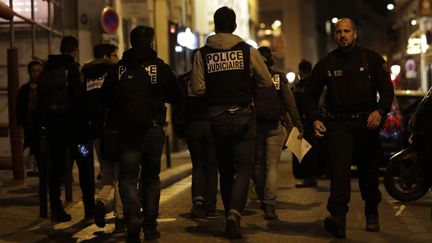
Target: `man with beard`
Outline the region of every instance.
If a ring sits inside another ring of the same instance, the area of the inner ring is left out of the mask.
[[[330,214],[324,221],[325,229],[336,238],[345,238],[346,224],[346,215],[350,198],[350,172],[352,159],[357,163],[359,175],[359,182],[362,198],[365,202],[366,231],[380,231],[378,216],[378,205],[381,200],[381,194],[378,188],[378,161],[381,147],[379,140],[379,128],[383,118],[390,109],[394,97],[394,93],[387,64],[379,54],[357,45],[357,29],[352,19],[342,18],[335,25],[335,39],[338,44],[338,48],[331,52],[314,67],[306,93],[304,104],[307,112],[313,123],[315,136],[320,137],[325,136],[329,145],[331,186],[327,207]],[[318,100],[325,86],[327,86],[327,93],[324,104],[326,110],[325,114],[318,115]],[[377,92],[380,96],[377,101]]]

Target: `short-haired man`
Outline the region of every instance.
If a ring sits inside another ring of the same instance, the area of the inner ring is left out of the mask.
[[[161,154],[165,140],[164,129],[166,112],[165,103],[182,102],[184,97],[183,91],[171,68],[160,59],[152,48],[155,33],[153,28],[146,26],[138,26],[130,32],[132,48],[125,51],[113,75],[107,80],[112,81],[112,89],[115,94],[112,108],[114,123],[118,125],[120,145],[120,170],[119,185],[124,211],[124,218],[127,225],[127,242],[141,242],[139,237],[142,227],[144,234],[145,240],[154,240],[159,238],[160,234],[157,228],[157,219],[159,211],[160,187]],[[136,189],[139,180],[141,197]],[[142,215],[140,211],[142,207]]]
[[[101,147],[106,147],[108,137],[104,131],[111,133],[116,132],[112,130],[106,131],[110,127],[107,127],[107,109],[108,105],[111,101],[109,98],[106,82],[108,74],[114,70],[114,64],[118,62],[117,50],[117,46],[107,43],[95,44],[93,49],[94,59],[87,63],[82,67],[83,79],[83,88],[85,103],[86,137],[91,156],[94,158],[92,146],[94,146],[101,166],[101,170],[104,174],[102,178],[102,188],[99,192],[96,198],[94,219],[97,226],[101,227],[105,227],[105,214],[110,211],[114,210],[115,222],[116,230],[120,230],[123,225],[123,210],[117,183],[118,177],[118,158],[108,158],[101,153]],[[114,193],[114,202],[111,197],[112,190]]]
[[[65,36],[61,41],[60,47],[61,55],[50,55],[41,74],[38,79],[38,109],[40,124],[46,130],[46,134],[48,143],[48,164],[49,162],[48,179],[49,197],[51,212],[51,220],[55,222],[63,222],[71,220],[71,216],[64,211],[60,197],[61,193],[60,187],[61,183],[61,179],[66,169],[72,169],[66,167],[67,151],[71,145],[78,142],[82,130],[79,126],[78,115],[81,102],[81,80],[80,65],[75,60],[78,56],[78,40],[72,36]],[[91,173],[93,171],[88,164],[83,157],[77,162],[80,168],[80,184],[83,194],[83,199],[86,218],[93,218],[94,202],[94,179],[89,175],[83,172]],[[90,170],[83,170],[82,165]]]
[[[215,35],[209,37],[204,47],[200,48],[195,56],[192,74],[192,92],[197,95],[205,95],[209,106],[208,111],[220,175],[220,185],[222,198],[227,218],[226,223],[226,233],[229,238],[241,238],[240,227],[241,214],[247,200],[248,187],[253,169],[253,157],[256,132],[255,114],[252,104],[253,87],[258,84],[268,87],[272,86],[271,76],[260,54],[256,49],[245,43],[243,39],[232,34],[236,28],[236,16],[234,11],[227,7],[221,7],[214,13]],[[252,78],[251,73],[257,76],[256,82]]]

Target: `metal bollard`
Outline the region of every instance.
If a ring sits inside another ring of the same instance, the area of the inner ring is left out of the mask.
[[[166,136],[165,139],[166,140],[165,145],[166,161],[166,166],[167,168],[171,168],[172,164],[171,163],[171,150],[170,152],[171,148],[170,143],[169,136]]]
[[[36,158],[38,167],[39,175],[39,189],[40,211],[40,217],[41,217],[48,218],[47,188],[48,172],[47,174],[48,168],[48,162],[47,158],[48,148],[47,143],[46,130],[43,128],[41,128],[39,141],[39,149],[38,154]]]
[[[73,174],[72,176],[73,162],[73,158],[71,148],[73,146],[69,146],[69,147],[67,150],[65,164],[65,169],[66,169],[64,177],[65,187],[65,201],[68,202],[72,202],[73,200],[72,184],[72,180]]]

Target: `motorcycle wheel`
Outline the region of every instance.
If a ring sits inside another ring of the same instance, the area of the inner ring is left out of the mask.
[[[393,161],[389,163],[384,174],[384,184],[387,192],[394,198],[402,202],[410,202],[419,199],[425,195],[429,190],[432,184],[431,178],[429,176],[427,171],[424,167],[419,161],[414,161],[402,160],[400,161]]]

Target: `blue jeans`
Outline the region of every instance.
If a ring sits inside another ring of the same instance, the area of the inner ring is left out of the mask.
[[[98,138],[93,140],[93,142],[97,156],[99,159],[100,163],[103,173],[102,182],[101,180],[102,187],[96,197],[96,202],[102,202],[105,206],[106,212],[114,211],[114,215],[116,219],[123,219],[123,206],[118,186],[119,162],[110,160],[102,159],[100,155],[100,138]],[[114,191],[114,196],[115,197],[111,198],[111,192]]]
[[[226,213],[233,212],[241,215],[246,203],[249,183],[253,170],[253,157],[256,134],[256,122],[254,113],[250,112],[237,112],[231,113],[226,111],[211,118],[211,126],[220,176],[220,186],[222,199]]]
[[[124,218],[127,225],[128,236],[134,236],[139,235],[142,226],[144,230],[151,230],[156,229],[159,208],[160,190],[160,180],[159,176],[161,168],[161,156],[165,138],[163,128],[159,126],[151,126],[147,128],[138,130],[123,130],[120,132],[121,152],[121,157],[119,181],[119,186],[124,212]],[[140,180],[140,186],[139,191],[137,190],[138,180]],[[143,211],[141,222],[140,211],[141,206]]]
[[[206,211],[213,212],[216,210],[216,201],[218,173],[216,158],[213,141],[211,134],[210,124],[208,120],[197,120],[189,123],[186,130],[186,137],[188,148],[190,152],[193,167],[192,172],[192,201],[194,202],[199,200],[204,202]]]
[[[262,203],[271,205],[275,205],[278,189],[277,181],[278,177],[278,165],[280,161],[282,148],[286,134],[287,133],[285,127],[279,122],[268,123],[258,123],[257,128],[257,137],[255,151],[254,183],[257,194]]]

